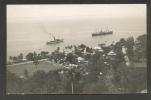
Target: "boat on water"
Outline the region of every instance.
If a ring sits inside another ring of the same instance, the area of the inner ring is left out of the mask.
[[[104,31],[101,30],[101,31],[93,33],[92,32],[92,36],[97,36],[106,35],[113,34],[113,31],[108,31],[110,30]]]
[[[55,38],[55,36],[53,36],[53,40],[46,42],[47,45],[52,44],[56,44],[60,43],[64,41],[64,39]]]

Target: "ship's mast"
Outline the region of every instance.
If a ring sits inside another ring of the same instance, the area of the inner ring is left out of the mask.
[[[54,40],[56,40],[55,37],[56,36],[53,36],[50,32],[50,36],[52,36]]]

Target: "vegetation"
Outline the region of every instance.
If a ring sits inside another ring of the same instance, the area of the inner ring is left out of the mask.
[[[76,47],[75,45],[75,53],[68,53],[65,57],[64,53],[59,52],[60,48],[59,48],[48,57],[48,52],[42,52],[38,55],[36,52],[27,54],[26,58],[31,61],[34,61],[38,59],[47,58],[47,56],[50,60],[54,59],[57,62],[62,60],[67,63],[63,64],[64,68],[47,72],[43,71],[39,71],[35,72],[32,76],[29,76],[28,70],[24,70],[24,77],[19,77],[12,73],[7,72],[7,93],[23,93],[28,94],[32,93],[41,94],[53,94],[76,93],[88,93],[107,94],[112,93],[110,94],[125,93],[135,93],[142,90],[147,88],[146,70],[146,66],[137,67],[135,63],[137,58],[142,59],[146,59],[146,34],[138,37],[135,42],[133,36],[126,39],[122,39],[115,44],[111,44],[110,46],[101,48],[105,51],[103,52],[99,52],[91,49],[83,44]],[[82,62],[77,61],[77,56],[86,59]],[[131,64],[127,66],[126,62],[125,57],[129,58]],[[124,46],[127,50],[127,54],[121,53]],[[113,50],[116,55],[107,55]],[[86,47],[88,52],[87,54],[82,53]],[[22,59],[23,55],[21,53],[18,58]],[[14,59],[11,56],[10,59]]]
[[[7,93],[16,94],[20,93],[31,94],[51,94],[58,93],[56,94],[72,93],[71,90],[71,76],[67,74],[68,75],[60,76],[58,73],[58,71],[51,71],[47,73],[46,73],[43,71],[36,71],[33,76],[26,79],[27,78],[21,78],[9,72],[7,74]],[[74,93],[84,93],[96,94],[94,93],[100,94],[104,94],[113,93],[111,94],[120,93],[135,93],[147,88],[146,84],[146,69],[144,68],[139,68],[131,69],[133,68],[128,68],[129,71],[124,73],[123,74],[122,69],[119,73],[120,79],[112,82],[115,86],[111,88],[110,89],[105,78],[105,76],[101,76],[97,81],[93,82],[92,81],[86,82],[87,78],[90,79],[88,78],[93,79],[89,76],[84,76],[77,80],[80,80],[78,84],[77,83],[75,80],[74,85]]]
[[[146,58],[147,52],[147,38],[146,34],[144,35],[142,35],[137,38],[136,43],[136,48],[135,52],[136,50],[136,55],[138,55],[140,59],[141,58],[143,58],[141,57]]]
[[[31,61],[35,58],[33,58],[33,53],[28,53],[26,57],[27,60]]]

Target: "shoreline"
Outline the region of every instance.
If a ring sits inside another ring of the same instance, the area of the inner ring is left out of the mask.
[[[12,56],[8,56],[11,58],[6,58],[10,60],[7,61],[7,65],[21,64],[33,62],[35,60],[29,60],[26,58],[28,54],[31,53],[33,52],[29,52],[29,53],[27,53],[27,55],[23,57],[24,54],[22,53],[20,53],[22,57],[21,58],[20,60],[19,58],[20,54],[17,58],[17,56],[13,56],[15,57],[15,61],[14,58]],[[52,53],[56,51],[57,49],[51,52],[47,51],[39,51],[41,52],[37,54],[38,53],[34,51],[33,54],[35,53],[37,57],[39,54],[41,57],[39,58],[40,59],[36,58],[36,60],[41,61],[47,59],[49,59]],[[57,48],[59,48],[59,52],[64,52],[66,49],[67,53],[69,50],[71,52],[72,51],[73,53],[74,49],[73,51],[73,47],[77,47],[81,45],[69,45],[67,46],[63,47],[65,48],[60,49],[60,47]],[[103,43],[104,46],[109,47],[112,45],[114,45],[120,41],[116,42],[113,41],[110,45],[106,45],[106,43]],[[88,46],[84,45],[86,44],[80,44],[85,46],[85,48],[93,49],[94,52],[94,48],[92,48]],[[103,47],[99,46],[103,44],[98,44],[97,46],[102,48]],[[124,39],[125,40],[129,38],[122,38],[119,40]],[[42,55],[41,53],[43,52],[43,58]],[[133,37],[128,37],[131,38],[135,38]],[[139,37],[138,35],[137,39]],[[145,35],[147,34],[142,34]],[[141,34],[140,36],[142,36]],[[135,41],[136,43],[136,40]],[[45,53],[47,54],[44,54]]]
[[[9,60],[9,56],[16,56],[20,54],[18,53],[24,53],[22,54],[26,55],[30,52],[37,51],[35,52],[45,51],[49,51],[53,52],[55,47],[56,48],[58,47],[54,45],[55,46],[46,46],[44,41],[40,42],[41,44],[38,46],[34,46],[34,44],[30,45],[32,46],[36,49],[33,50],[33,48],[32,50],[30,46],[26,46],[29,44],[25,44],[25,47],[23,46],[23,47],[20,45],[18,46],[16,50],[15,50],[11,48],[9,49],[8,47],[7,54],[7,61]],[[109,40],[109,41],[106,42],[108,43],[104,42],[108,39],[112,38],[112,36],[94,37],[94,38],[91,37],[91,33],[90,36],[91,38],[90,39],[92,38],[92,40],[90,40],[90,41],[90,45],[89,42],[82,42],[81,39],[80,40],[81,42],[79,43],[72,43],[74,42],[70,43],[67,37],[67,40],[65,36],[65,42],[63,44],[57,45],[60,46],[63,48],[66,46],[71,45],[79,45],[83,43],[88,46],[93,48],[95,44],[96,45],[100,43],[106,43],[108,45],[110,45],[113,41],[115,42],[116,42],[119,41],[121,36],[118,36],[118,39],[115,41],[114,40],[112,41]],[[146,33],[142,32],[141,34],[141,31],[138,35],[138,36]],[[11,43],[9,43],[11,47],[15,46],[14,42],[12,46]],[[131,37],[133,35],[128,35],[128,36],[126,35],[126,37]],[[133,36],[135,40],[136,37],[137,36]],[[117,37],[117,35],[115,32],[113,35],[115,34]],[[123,36],[121,37],[125,37],[125,35]],[[23,48],[26,48],[24,49],[26,50],[22,49]],[[130,33],[129,31],[128,34]],[[115,37],[114,35],[113,37]],[[102,39],[103,37],[103,41]],[[23,45],[23,43],[21,44]],[[21,49],[19,49],[20,47]]]

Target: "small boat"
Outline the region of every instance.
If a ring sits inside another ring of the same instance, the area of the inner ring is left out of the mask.
[[[60,43],[64,41],[64,39],[58,39],[60,38],[56,39],[53,35],[53,39],[55,39],[47,42],[46,43],[47,45],[52,44],[56,44]]]
[[[113,34],[113,31],[102,31],[101,29],[101,31],[93,33],[92,32],[92,36],[97,36],[106,35]]]

